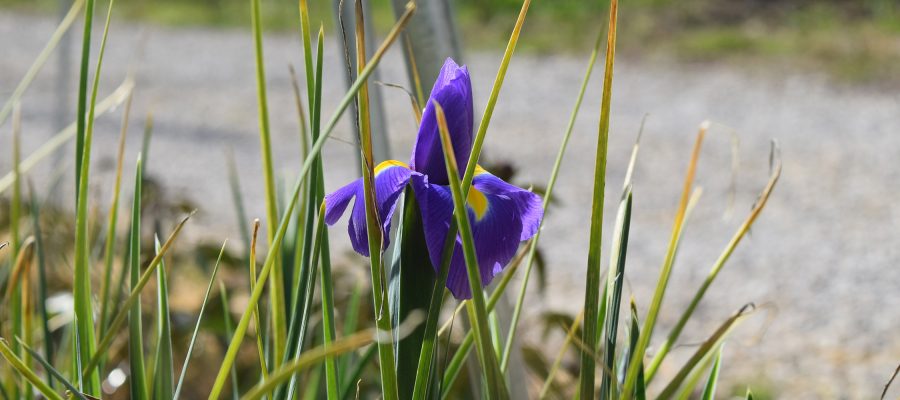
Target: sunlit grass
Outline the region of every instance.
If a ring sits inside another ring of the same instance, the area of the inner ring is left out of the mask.
[[[511,398],[524,388],[511,380],[514,354],[529,351],[519,346],[523,332],[534,327],[519,326],[532,270],[536,266],[540,233],[522,247],[493,286],[484,289],[466,200],[509,66],[520,43],[526,43],[530,1],[515,2],[519,16],[511,14],[508,40],[474,137],[465,171],[457,163],[444,109],[434,104],[455,213],[437,277],[432,274],[415,198],[405,198],[393,263],[385,259],[375,179],[376,174],[367,80],[415,13],[415,3],[409,3],[372,56],[367,58],[363,13],[357,2],[355,36],[356,76],[335,109],[323,110],[324,48],[331,39],[320,21],[314,47],[312,27],[318,17],[304,0],[289,9],[301,35],[306,91],[305,107],[297,79],[293,81],[303,162],[294,169],[296,182],[286,198],[278,199],[272,147],[277,145],[269,130],[263,40],[267,9],[283,5],[251,0],[246,4],[254,47],[265,207],[265,241],[260,238],[260,221],[246,221],[242,194],[236,178],[238,166],[229,163],[230,185],[241,228],[243,256],[232,256],[224,243],[210,271],[201,275],[205,291],[186,335],[179,331],[175,279],[188,262],[172,250],[191,215],[179,220],[163,243],[145,231],[162,228],[145,222],[148,205],[143,195],[153,121],[149,117],[140,153],[125,146],[132,94],[130,80],[105,101],[97,101],[113,5],[110,1],[92,80],[87,66],[91,56],[91,18],[95,0],[88,0],[82,46],[78,122],[24,159],[18,152],[18,111],[14,115],[13,171],[0,182],[0,192],[11,187],[9,246],[0,246],[5,261],[0,270],[0,293],[8,300],[0,317],[2,398],[29,398],[35,390],[50,399],[62,399],[66,389],[75,397],[113,395],[141,399],[202,395],[251,399],[329,398]],[[561,128],[560,146],[544,192],[543,209],[550,209],[554,190],[597,57],[606,43],[599,123],[591,139],[596,140],[590,250],[584,274],[586,285],[582,312],[576,317],[561,315],[567,337],[561,348],[529,353],[528,363],[543,387],[530,395],[612,399],[687,397],[698,390],[711,399],[729,360],[722,348],[730,332],[753,313],[750,304],[723,321],[670,377],[656,373],[709,288],[764,207],[781,171],[776,148],[769,182],[664,341],[655,334],[680,240],[701,192],[693,187],[701,145],[709,124],[703,124],[691,154],[669,246],[652,299],[625,299],[628,244],[640,239],[629,236],[635,190],[630,181],[637,160],[638,138],[622,185],[612,234],[603,235],[611,113],[613,70],[619,26],[618,1],[608,9],[592,10],[591,19],[609,15],[607,28],[591,30],[598,34],[568,124]],[[367,279],[348,282],[340,265],[333,265],[325,222],[324,147],[351,104],[357,126],[363,193],[357,201],[365,207],[369,254]],[[48,250],[42,243],[38,203],[32,190],[31,207],[25,207],[22,176],[50,152],[76,137],[76,215],[55,214],[59,225],[74,225],[74,242]],[[91,210],[91,162],[95,116],[125,101],[112,197],[106,215]],[[54,283],[54,291],[71,291],[74,313],[68,319],[47,315],[46,254],[51,250],[56,258],[74,257],[68,280]],[[473,298],[462,302],[451,302],[444,285],[458,233]],[[124,247],[117,239],[122,166],[126,154],[137,155],[131,192],[130,220]],[[505,295],[516,296],[509,333],[500,324],[498,304]],[[573,351],[578,359],[574,380],[560,380],[562,359]],[[204,362],[190,361],[201,344],[206,351]],[[506,292],[514,278],[522,280],[518,293]],[[394,281],[393,267],[406,272],[406,281]],[[464,364],[474,347],[479,363]],[[599,253],[604,241],[612,243],[610,255]],[[457,383],[468,370],[469,388]],[[222,307],[213,319],[206,306]],[[647,313],[639,316],[637,303],[648,305]],[[96,232],[105,232],[105,242],[96,244]],[[26,224],[25,213],[31,212],[34,224]],[[455,320],[464,311],[468,325]],[[557,356],[551,364],[542,360],[551,354]],[[659,347],[649,358],[651,343]]]

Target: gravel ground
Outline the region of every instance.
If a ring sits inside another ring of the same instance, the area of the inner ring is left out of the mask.
[[[785,172],[766,210],[707,295],[683,337],[683,343],[698,343],[739,306],[752,301],[763,310],[740,329],[727,348],[723,374],[727,382],[745,382],[783,398],[876,398],[900,359],[900,289],[900,162],[900,95],[882,90],[835,86],[819,75],[801,75],[750,66],[740,70],[712,65],[676,65],[637,60],[622,60],[617,64],[612,110],[606,232],[610,232],[619,188],[641,117],[649,114],[635,178],[633,221],[628,259],[628,289],[643,306],[649,301],[667,243],[685,169],[698,124],[706,118],[716,122],[702,153],[698,183],[706,189],[684,238],[661,319],[663,332],[672,324],[755,199],[767,177],[770,138],[780,141]],[[172,194],[202,205],[190,230],[193,237],[238,238],[225,168],[225,152],[234,151],[250,216],[264,216],[251,40],[248,30],[225,31],[118,24],[112,28],[100,92],[109,93],[133,68],[138,80],[127,164],[132,165],[140,144],[139,133],[144,113],[153,112],[155,127],[149,172]],[[489,159],[512,162],[518,169],[517,182],[542,184],[547,178],[588,58],[518,56],[513,59],[485,145]],[[532,299],[533,308],[577,312],[583,293],[600,80],[595,78],[584,103],[558,185],[559,204],[547,217],[543,245],[549,264],[548,292]],[[301,47],[296,36],[268,36],[265,45],[276,170],[290,183],[299,165],[296,121],[287,64],[302,65]],[[55,27],[50,19],[0,13],[0,97],[8,97]],[[54,132],[57,69],[54,57],[24,98],[24,154],[29,154]],[[406,160],[415,132],[407,98],[401,91],[384,91],[393,156]],[[116,113],[98,119],[94,151],[97,167],[97,200],[107,203],[100,186],[108,187],[120,116]],[[327,189],[333,189],[354,177],[356,165],[353,147],[335,140],[325,147]],[[472,71],[477,105],[485,105],[500,53],[473,53],[465,58]],[[326,45],[324,109],[328,116],[340,97],[343,83],[335,41]],[[382,81],[406,82],[399,52],[391,51],[380,68]],[[729,202],[732,133],[741,140],[735,202]],[[672,374],[694,349],[684,345],[662,371]],[[56,170],[42,165],[31,176],[44,188]],[[342,227],[332,231],[341,252],[348,248]],[[0,148],[9,148],[9,124],[0,133]],[[350,138],[346,120],[334,133],[337,138]],[[9,155],[3,150],[0,171],[9,171]],[[74,65],[69,72],[70,94],[74,92]],[[68,180],[61,193],[71,193]]]

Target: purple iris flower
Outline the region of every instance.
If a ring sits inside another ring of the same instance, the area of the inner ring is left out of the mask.
[[[391,218],[399,198],[407,184],[411,184],[420,208],[430,261],[435,271],[439,268],[445,239],[453,218],[454,205],[451,194],[433,101],[443,106],[453,147],[461,173],[466,167],[473,143],[473,103],[471,83],[467,68],[448,58],[443,65],[424,111],[409,165],[395,160],[385,161],[376,166],[374,180],[378,213],[382,226],[385,249],[388,245]],[[467,199],[467,205],[482,282],[485,286],[502,270],[515,254],[520,242],[530,239],[537,232],[543,213],[539,196],[527,190],[509,184],[478,166]],[[356,198],[351,213],[348,231],[354,250],[365,257],[369,255],[362,179],[360,178],[325,197],[325,222],[329,225],[336,223],[346,209],[352,199]],[[461,245],[461,239],[457,236],[446,286],[457,299],[471,298],[471,292]]]

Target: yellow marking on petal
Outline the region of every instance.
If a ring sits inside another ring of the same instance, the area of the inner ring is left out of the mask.
[[[400,161],[394,160],[387,160],[380,163],[375,167],[374,172],[376,175],[388,168],[397,166],[405,168],[409,168],[407,164]]]
[[[477,164],[476,165],[476,166],[474,174],[475,176],[487,173],[490,173],[484,169],[481,165]]]
[[[486,196],[481,192],[473,186],[474,187],[470,187],[467,198],[467,204],[472,208],[475,213],[477,220],[481,220],[487,212],[488,204]]]

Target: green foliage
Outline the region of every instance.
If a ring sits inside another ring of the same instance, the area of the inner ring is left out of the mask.
[[[92,0],[88,0],[81,67],[79,118],[68,137],[77,137],[77,198],[72,237],[76,247],[44,246],[41,223],[44,212],[32,192],[30,228],[22,221],[20,176],[43,157],[21,159],[14,153],[10,230],[9,268],[1,268],[0,293],[13,300],[0,317],[0,352],[4,361],[2,396],[28,397],[30,384],[46,398],[61,399],[63,387],[78,398],[100,395],[101,376],[108,387],[126,364],[131,399],[207,396],[255,399],[348,398],[511,398],[515,390],[513,358],[522,354],[525,366],[545,382],[539,396],[644,400],[648,393],[665,398],[690,396],[703,381],[703,399],[714,399],[723,359],[721,346],[738,324],[752,314],[749,305],[725,320],[670,377],[658,372],[706,293],[767,202],[780,173],[780,163],[773,164],[770,179],[749,214],[728,243],[650,360],[646,356],[654,337],[681,238],[700,193],[692,185],[707,124],[702,125],[688,167],[669,246],[654,293],[640,322],[634,298],[624,310],[628,249],[634,190],[631,184],[639,144],[635,143],[615,218],[606,280],[599,245],[590,247],[583,311],[576,316],[551,311],[544,320],[550,332],[562,326],[566,338],[552,363],[548,362],[552,349],[521,344],[519,329],[532,268],[538,261],[539,232],[515,257],[494,287],[483,289],[465,202],[505,77],[518,44],[529,39],[522,32],[531,1],[506,0],[489,4],[462,2],[485,19],[504,18],[519,10],[474,139],[466,170],[459,171],[442,108],[435,103],[455,216],[438,274],[433,276],[415,197],[407,190],[395,243],[392,275],[384,263],[379,215],[375,212],[373,133],[369,126],[368,79],[414,13],[415,5],[410,3],[372,56],[367,59],[361,9],[357,17],[357,76],[328,119],[323,118],[325,28],[321,24],[313,50],[310,19],[320,15],[302,0],[297,10],[304,56],[307,107],[300,103],[300,85],[295,83],[303,159],[293,190],[278,204],[268,113],[262,37],[269,17],[288,3],[249,1],[254,51],[267,230],[262,267],[257,270],[257,222],[251,234],[233,164],[229,166],[232,195],[241,220],[244,256],[234,257],[223,243],[210,274],[198,279],[207,285],[189,335],[181,322],[178,295],[181,280],[191,278],[183,254],[170,251],[188,219],[180,221],[164,243],[154,242],[152,260],[144,260],[147,205],[142,195],[150,128],[136,165],[127,247],[116,246],[118,200],[130,106],[130,85],[113,100],[126,101],[111,204],[105,217],[88,211],[92,138],[95,115],[116,103],[96,102],[104,50],[113,9],[110,2],[90,93],[86,63],[90,57]],[[325,221],[323,147],[350,105],[355,104],[364,188],[369,250],[369,286],[348,280],[344,266],[333,263]],[[590,243],[602,243],[614,63],[618,24],[617,1],[612,1],[606,34],[600,31],[544,193],[544,211],[552,206],[553,191],[595,61],[606,38],[606,59],[598,127]],[[460,236],[473,298],[449,310],[444,288],[457,232]],[[607,6],[568,0],[553,5],[539,4],[530,12],[555,18],[600,18]],[[72,290],[76,317],[52,332],[45,305],[52,291]],[[500,324],[502,311],[497,305],[520,269],[524,269],[509,329]],[[43,259],[58,252],[62,258],[74,253],[72,276],[63,284]],[[737,36],[698,41],[698,48],[713,46],[732,52],[754,45]],[[97,219],[106,221],[104,246],[91,244]],[[217,284],[222,310],[211,318],[206,308]],[[642,0],[633,7],[672,7],[671,1]],[[225,0],[178,6],[189,8],[232,4]],[[91,283],[95,278],[102,281],[97,308]],[[566,366],[562,360],[574,350],[579,362]],[[467,356],[475,347],[479,363],[466,365]],[[117,265],[121,271],[122,286],[111,283]],[[142,306],[142,298],[154,295],[155,307]],[[38,267],[37,286],[29,273],[35,260]],[[455,321],[464,308],[469,326]],[[68,226],[73,217],[51,214]],[[57,31],[63,31],[73,22],[67,17]],[[183,357],[182,368],[175,381],[177,361]],[[31,348],[42,341],[43,356]],[[241,318],[232,325],[232,306]],[[54,34],[47,48],[52,49],[58,39]],[[220,264],[230,264],[221,277]]]

